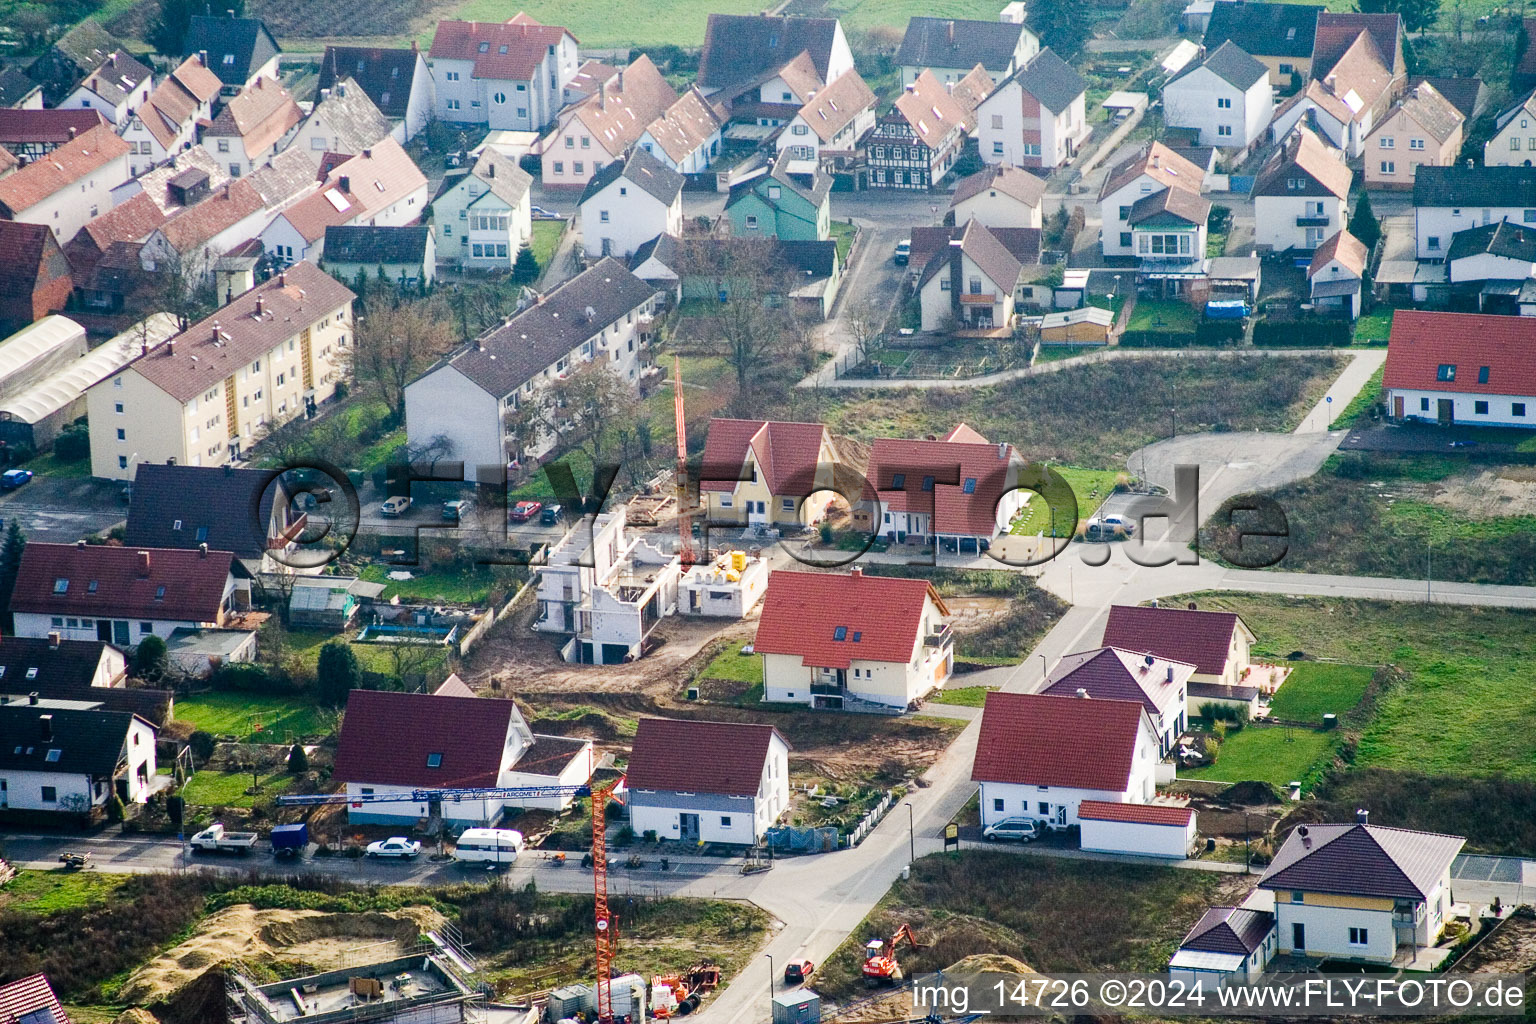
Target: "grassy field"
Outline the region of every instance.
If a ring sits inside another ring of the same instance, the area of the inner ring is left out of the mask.
[[[1341,717],[1358,704],[1375,671],[1369,666],[1331,663],[1303,662],[1294,664],[1292,673],[1278,691],[1271,705],[1271,714],[1278,719],[1318,723],[1324,714],[1333,713]]]
[[[1127,325],[1128,331],[1158,331],[1172,333],[1194,333],[1198,319],[1195,309],[1187,303],[1175,301],[1139,300],[1130,315]]]
[[[732,644],[718,654],[700,673],[699,678],[708,679],[719,679],[758,684],[763,682],[763,667],[761,657],[752,654],[744,655],[739,652],[739,645]]]
[[[1202,595],[1197,600],[1204,609],[1237,611],[1259,637],[1255,657],[1273,657],[1299,648],[1314,656],[1347,659],[1378,658],[1407,672],[1406,685],[1386,692],[1360,740],[1354,765],[1441,776],[1484,777],[1502,775],[1513,780],[1536,781],[1536,691],[1529,684],[1529,667],[1536,654],[1536,614],[1514,610],[1386,602],[1293,599],[1276,596]]]
[[[1257,781],[1269,782],[1282,788],[1295,779],[1309,784],[1321,761],[1331,756],[1339,740],[1339,733],[1277,726],[1272,727],[1251,725],[1235,733],[1231,733],[1223,740],[1215,764],[1196,769],[1179,771],[1180,777],[1228,782]]]
[[[1536,477],[1530,465],[1500,465],[1494,456],[1344,452],[1331,457],[1316,475],[1268,493],[1286,512],[1288,523],[1287,553],[1275,568],[1280,570],[1405,578],[1425,578],[1512,585],[1536,585],[1536,516],[1523,501]]]
[[[987,694],[994,691],[995,687],[977,686],[963,686],[943,689],[934,694],[929,700],[934,703],[971,707],[983,707]]]
[[[832,238],[836,243],[837,256],[840,264],[846,266],[847,261],[857,229],[850,223],[839,221],[833,221],[830,226],[830,233]]]
[[[197,729],[217,735],[231,735],[241,739],[255,735],[267,740],[321,736],[326,731],[316,707],[304,699],[235,692],[211,692],[175,700],[175,718],[193,723]],[[259,722],[262,727],[259,732],[256,727]]]
[[[393,569],[383,564],[370,564],[361,570],[361,579],[386,585],[381,598],[387,601],[397,596],[403,601],[445,602],[459,604],[483,604],[489,599],[490,590],[499,583],[515,587],[518,581],[501,567],[489,565],[476,565],[460,570],[422,571],[409,567],[399,567],[414,574],[410,580],[391,580],[388,575]]]
[[[40,914],[49,914],[106,900],[128,879],[129,875],[57,869],[48,871],[20,870],[14,879],[0,891],[0,910],[14,910]]]
[[[1291,430],[1320,398],[1343,366],[1341,358],[1226,358],[1213,354],[1208,358],[1115,360],[1009,382],[1003,386],[946,391],[790,389],[791,399],[759,414],[825,421],[832,431],[867,440],[877,437],[918,437],[945,433],[963,421],[993,441],[1012,441],[1026,458],[1087,468],[1122,470],[1131,452],[1168,434],[1168,396],[1177,385],[1180,430]],[[662,446],[665,426],[658,420],[656,446]]]
[[[90,457],[73,461],[60,461],[52,451],[37,454],[21,466],[30,470],[39,478],[46,477],[56,479],[80,479],[90,476]]]
[[[294,779],[282,769],[275,771],[258,773],[261,791],[260,795],[250,795],[246,791],[252,784],[252,774],[248,772],[219,772],[207,770],[194,772],[182,793],[188,804],[207,807],[227,806],[234,807],[250,807],[258,802],[268,800],[286,791],[292,786]]]
[[[337,638],[335,634],[318,631],[293,630],[285,633],[285,642],[312,668],[317,664],[320,648],[327,642]],[[352,643],[351,648],[364,670],[390,675],[395,667],[390,644],[362,644]],[[431,655],[424,655],[426,661],[419,665],[415,659],[422,649],[413,645],[409,669],[410,673],[430,673],[441,667],[447,660],[446,649],[436,648]]]
[[[1389,307],[1383,307],[1373,312],[1361,315],[1356,322],[1354,336],[1355,344],[1380,344],[1386,342],[1390,336],[1391,327],[1395,310]]]
[[[1076,467],[1057,466],[1052,468],[1066,480],[1076,497],[1078,520],[1083,521],[1090,519],[1111,492],[1119,474],[1112,470],[1081,469]],[[1039,533],[1050,533],[1052,526],[1051,508],[1043,496],[1031,493],[1028,505],[1015,516],[1008,529],[1011,534],[1022,536],[1033,536]],[[1064,535],[1067,531],[1067,524],[1057,523],[1057,533]]]
[[[548,267],[558,248],[560,240],[569,222],[565,220],[534,220],[532,224],[532,231],[530,245],[541,272]]]
[[[1207,872],[973,850],[958,854],[922,857],[914,865],[911,879],[897,882],[868,917],[818,971],[817,991],[838,1000],[863,994],[862,945],[869,936],[890,935],[901,922],[910,922],[923,948],[900,953],[908,976],[944,968],[971,954],[994,953],[1012,956],[1041,972],[1160,971],[1184,934],[1217,895],[1223,877]]]

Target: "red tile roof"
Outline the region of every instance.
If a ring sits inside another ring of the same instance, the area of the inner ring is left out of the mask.
[[[1167,711],[1172,719],[1184,711],[1184,705],[1178,698],[1194,671],[1194,664],[1159,658],[1153,654],[1128,651],[1112,647],[1066,655],[1050,673],[1048,686],[1039,692],[1072,698],[1082,688],[1091,698],[1136,701],[1141,702],[1151,715]]]
[[[1079,818],[1140,824],[1161,825],[1187,827],[1194,812],[1188,807],[1182,807],[1085,800],[1080,802],[1078,813]]]
[[[854,659],[905,664],[911,661],[919,637],[925,600],[931,598],[942,614],[949,614],[946,604],[927,580],[874,576],[855,570],[850,574],[774,571],[770,576],[754,648],[759,653],[799,655],[806,666],[846,669]],[[845,631],[843,640],[835,639],[838,629]]]
[[[1219,675],[1224,671],[1234,631],[1247,628],[1236,613],[1157,607],[1115,605],[1111,607],[1102,642],[1104,646],[1149,653],[1160,657],[1193,664],[1197,674]]]
[[[546,137],[546,148],[553,144],[558,135],[576,132],[571,122],[579,122],[605,151],[617,156],[639,139],[647,127],[676,103],[679,97],[648,56],[642,54],[618,74],[609,79],[596,91],[566,108],[571,113],[556,132]]]
[[[14,216],[32,207],[92,173],[127,155],[130,147],[107,125],[102,125],[78,135],[75,139],[0,180],[0,207]]]
[[[232,179],[191,207],[186,207],[166,221],[159,230],[166,241],[178,254],[186,255],[247,218],[263,210],[264,205],[260,195],[248,179]]]
[[[17,319],[35,320],[41,306],[62,309],[71,291],[71,275],[67,261],[59,260],[60,250],[48,226],[12,221],[0,221],[0,267],[5,267],[5,273],[0,273],[0,319],[14,311]]]
[[[776,728],[766,725],[666,719],[641,719],[627,767],[627,785],[629,789],[755,797],[759,789],[773,736],[788,744]]]
[[[1470,394],[1536,396],[1536,320],[1523,317],[1403,310],[1394,316],[1383,381],[1384,387]],[[1442,365],[1456,366],[1454,380],[1438,380],[1438,368]],[[1489,369],[1487,383],[1478,383],[1481,366]]]
[[[18,980],[0,987],[0,1024],[9,1024],[21,1017],[39,1010],[50,1010],[58,1024],[71,1024],[69,1019],[51,988],[45,975],[39,973]]]
[[[480,787],[496,785],[502,768],[510,766],[507,739],[516,709],[512,700],[384,691],[352,690],[349,696],[334,762],[333,778],[340,782],[417,787]],[[428,754],[442,754],[439,768],[427,767]]]
[[[879,499],[883,508],[895,511],[925,512],[930,508],[928,493],[921,486],[924,477],[933,476],[931,532],[942,534],[991,538],[998,532],[997,505],[1010,486],[1008,477],[1017,456],[1012,445],[958,440],[909,440],[881,438],[871,445],[863,500]],[[897,487],[895,476],[903,475],[901,486]]]
[[[107,124],[106,119],[94,109],[12,109],[0,108],[0,145],[35,143],[63,145],[72,139],[71,128],[77,136],[89,131],[93,128]]]
[[[247,158],[260,162],[259,156],[275,144],[303,119],[303,114],[286,89],[264,77],[258,78],[230,100],[208,128],[203,131],[204,137],[241,137]]]
[[[55,544],[31,542],[24,550],[11,603],[12,611],[42,614],[202,622],[217,622],[234,555],[230,552],[157,548],[149,549],[100,545]]]
[[[550,46],[557,46],[570,32],[559,26],[545,26],[521,14],[505,23],[487,23],[455,20],[439,22],[429,52],[429,58],[469,60],[474,62],[473,78],[529,81],[535,75]]]
[[[1307,276],[1311,278],[1322,272],[1325,267],[1335,259],[1347,270],[1357,277],[1363,276],[1368,256],[1367,250],[1363,243],[1350,233],[1347,228],[1341,228],[1319,246],[1307,271]]]
[[[971,777],[973,781],[1069,787],[1117,792],[1126,791],[1145,710],[1135,702],[995,692],[988,695],[983,711],[981,729]]]
[[[931,150],[939,150],[951,132],[957,130],[964,131],[968,115],[966,111],[938,81],[931,70],[925,69],[909,87],[895,101],[895,109],[912,127],[919,140]]]
[[[705,491],[732,492],[746,460],[749,449],[770,493],[775,496],[806,497],[815,489],[815,474],[826,429],[823,424],[712,418],[710,423],[702,464],[700,488]]]

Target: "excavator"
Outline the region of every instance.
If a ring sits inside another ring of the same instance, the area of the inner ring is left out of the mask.
[[[875,938],[866,943],[863,973],[867,985],[871,987],[897,984],[903,980],[903,973],[896,954],[897,949],[903,938],[913,949],[922,948],[925,944],[918,942],[910,925],[904,922],[888,941]]]

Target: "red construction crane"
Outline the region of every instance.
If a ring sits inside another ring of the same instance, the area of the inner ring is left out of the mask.
[[[683,384],[681,379],[680,358],[674,355],[674,374],[673,381],[677,454],[675,473],[675,487],[679,533],[679,549],[682,567],[685,571],[697,561],[692,539],[691,526],[691,510],[688,504],[688,483],[686,426],[684,409]]]
[[[423,804],[493,799],[509,800],[562,796],[590,796],[592,809],[592,853],[594,888],[597,1009],[599,1024],[613,1024],[611,985],[612,962],[617,945],[617,927],[608,905],[606,839],[606,804],[625,780],[621,777],[604,783],[558,786],[441,788],[389,793],[350,794],[345,792],[324,794],[291,794],[278,797],[279,805],[312,806],[406,801]]]

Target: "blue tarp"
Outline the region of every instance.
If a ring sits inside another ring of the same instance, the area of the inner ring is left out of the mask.
[[[1249,315],[1249,309],[1246,303],[1240,300],[1224,300],[1222,301],[1213,301],[1206,304],[1205,314],[1207,319],[1222,320],[1241,319]]]

